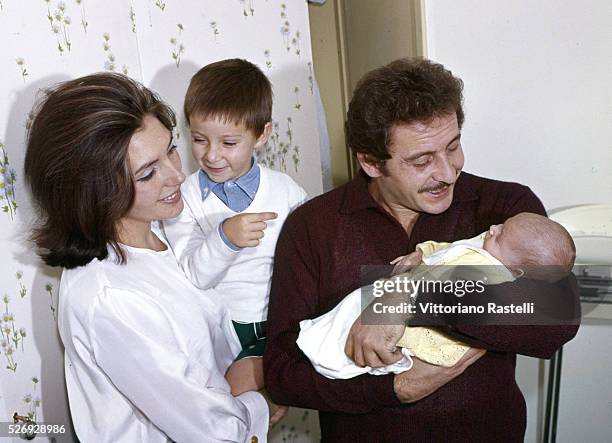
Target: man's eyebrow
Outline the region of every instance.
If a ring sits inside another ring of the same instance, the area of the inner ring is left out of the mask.
[[[415,160],[422,156],[426,155],[430,155],[436,152],[436,151],[431,150],[429,151],[424,151],[416,153],[414,155],[406,157],[403,158],[404,161],[410,161]],[[446,147],[447,148],[451,145],[457,141],[459,141],[461,137],[461,133],[459,133],[451,140],[450,140]]]
[[[137,175],[143,170],[153,165],[158,162],[158,158],[154,160],[149,162],[139,167],[134,173],[135,177]],[[170,137],[170,139],[167,148],[168,151],[173,144],[173,136],[171,132]]]

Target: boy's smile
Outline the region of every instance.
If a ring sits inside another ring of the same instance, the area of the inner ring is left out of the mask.
[[[246,174],[251,167],[254,150],[264,146],[270,133],[270,123],[267,123],[263,133],[257,137],[252,130],[248,129],[241,123],[237,124],[218,117],[214,118],[203,118],[191,115],[190,120],[192,154],[200,167],[213,181],[220,183],[238,178]]]

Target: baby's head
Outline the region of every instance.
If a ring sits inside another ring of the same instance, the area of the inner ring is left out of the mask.
[[[192,152],[195,160],[211,180],[219,183],[240,177],[248,172],[252,164],[252,157],[255,150],[265,145],[271,132],[272,96],[272,89],[270,81],[257,66],[245,60],[239,59],[229,59],[210,64],[199,70],[192,78],[187,91],[184,104],[185,117],[190,127]]]
[[[516,274],[524,274],[528,277],[553,282],[557,281],[569,274],[574,264],[575,256],[575,245],[569,233],[559,224],[543,216],[530,213],[521,213],[508,219],[504,224],[491,226],[485,237],[483,248]]]

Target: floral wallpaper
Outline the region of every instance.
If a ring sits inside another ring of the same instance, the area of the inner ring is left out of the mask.
[[[322,192],[321,167],[307,6],[306,0],[104,0],[0,0],[0,27],[3,44],[0,48],[0,59],[3,67],[2,96],[4,100],[0,106],[0,325],[0,421],[12,421],[14,413],[44,423],[66,425],[65,433],[38,438],[42,441],[73,442],[63,375],[63,355],[56,324],[59,271],[42,265],[26,239],[34,216],[29,196],[22,178],[25,142],[33,117],[31,110],[40,89],[62,81],[97,71],[120,72],[139,80],[160,94],[180,115],[177,135],[185,172],[193,172],[197,167],[188,154],[186,126],[181,114],[183,96],[190,78],[202,65],[225,58],[240,57],[256,63],[272,80],[274,92],[273,132],[268,144],[257,156],[261,163],[290,174],[313,196]],[[316,412],[292,408],[290,416],[272,431],[271,442],[307,442],[320,440]]]

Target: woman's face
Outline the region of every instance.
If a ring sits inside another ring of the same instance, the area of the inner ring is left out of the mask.
[[[122,226],[132,232],[141,228],[150,229],[150,222],[154,220],[163,220],[176,217],[183,210],[183,202],[181,197],[180,186],[185,180],[185,176],[181,170],[181,159],[173,142],[171,133],[155,116],[147,115],[144,120],[143,125],[131,138],[128,148],[129,164],[135,185],[134,192],[134,202],[127,214],[121,220]]]

